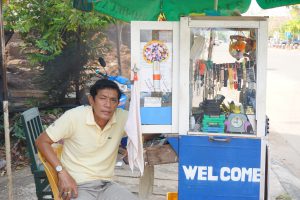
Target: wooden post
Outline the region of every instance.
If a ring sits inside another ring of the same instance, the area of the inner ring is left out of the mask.
[[[6,165],[8,180],[8,200],[13,200],[13,184],[12,180],[11,161],[10,144],[9,123],[8,99],[7,79],[6,74],[6,67],[5,48],[5,44],[3,22],[3,14],[2,9],[3,5],[1,0],[0,5],[0,33],[1,53],[1,66],[2,70],[3,88],[3,103],[4,123],[5,139],[6,159]]]
[[[212,28],[210,32],[210,37],[208,51],[208,59],[206,60],[211,61],[212,55],[213,47],[215,40],[215,33]],[[217,11],[218,5],[218,0],[214,0],[214,10]],[[206,86],[204,90],[204,95],[203,93],[204,98],[207,98],[208,96],[208,91]],[[205,85],[207,85],[207,71],[206,71],[204,80],[206,81]]]
[[[139,198],[142,199],[148,199],[150,195],[151,195],[153,191],[154,177],[154,166],[152,165],[146,165],[144,169],[144,173],[142,177],[140,177],[139,184]]]
[[[214,43],[215,35],[214,31],[212,30],[211,29],[210,38],[209,46],[208,55],[208,59],[210,62],[212,55],[212,51]],[[214,10],[217,11],[218,5],[218,0],[214,0]]]
[[[214,0],[214,10],[218,11],[217,10],[218,6],[218,0]]]
[[[10,143],[9,124],[9,118],[8,105],[8,101],[6,100],[3,101],[4,120],[5,141],[6,160],[6,165],[8,180],[8,200],[13,200],[13,184],[12,177],[11,162],[11,158]]]

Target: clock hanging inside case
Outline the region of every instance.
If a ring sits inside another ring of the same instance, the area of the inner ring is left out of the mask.
[[[224,124],[225,124],[226,128],[226,132],[229,133],[242,133],[253,134],[253,131],[252,126],[247,117],[247,115],[240,113],[230,113],[227,119]]]

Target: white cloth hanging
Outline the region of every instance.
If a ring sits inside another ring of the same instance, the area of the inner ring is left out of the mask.
[[[201,52],[202,54],[205,46],[205,38],[203,36],[199,35],[199,36],[195,38],[194,42],[191,48],[190,54],[190,58],[194,60],[198,58],[200,58],[201,54]]]
[[[134,77],[136,77],[134,81],[133,86],[131,90],[131,99],[129,108],[128,119],[125,126],[125,130],[127,134],[128,138],[127,143],[128,159],[129,165],[132,171],[133,171],[136,166],[140,171],[141,175],[143,175],[144,169],[143,147],[142,138],[141,122],[140,113],[140,94],[139,83],[136,76]]]

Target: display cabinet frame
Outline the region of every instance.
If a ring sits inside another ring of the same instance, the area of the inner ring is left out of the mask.
[[[142,31],[171,31],[172,35],[172,40],[168,45],[172,47],[171,51],[172,57],[168,62],[172,64],[170,66],[172,73],[170,77],[171,89],[171,99],[172,101],[170,110],[162,109],[163,110],[156,109],[152,110],[148,107],[144,114],[141,108],[142,126],[142,130],[143,134],[152,133],[169,133],[178,134],[178,111],[179,103],[178,105],[179,71],[179,22],[164,22],[142,21],[132,21],[131,24],[131,70],[136,66],[140,72],[137,73],[141,74],[141,79],[143,79],[143,68],[145,64],[141,57],[143,53],[141,51],[142,47],[141,46],[142,41],[141,34]],[[143,123],[145,115],[149,115],[147,121],[150,121],[150,124]],[[167,124],[163,124],[166,117],[171,119]],[[161,117],[162,124],[155,124],[159,119],[159,117]],[[171,109],[171,116],[163,112],[169,112]],[[143,87],[142,84],[144,80],[140,80],[140,86]],[[151,123],[152,118],[154,122],[156,120],[153,125]],[[168,115],[165,117],[160,115]],[[157,117],[158,119],[154,119]],[[133,72],[132,75],[133,78]]]

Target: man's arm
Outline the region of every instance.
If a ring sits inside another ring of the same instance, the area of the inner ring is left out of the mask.
[[[48,133],[44,132],[36,139],[35,144],[39,151],[51,165],[54,168],[59,165],[62,165],[60,161],[57,157],[56,154],[51,146],[54,142],[51,139],[47,134]],[[59,185],[60,196],[67,200],[71,199],[71,195],[73,195],[72,197],[76,198],[78,196],[77,185],[75,181],[64,168],[62,171],[58,173]]]
[[[47,134],[46,132],[42,132],[38,138],[37,138],[35,142],[36,146],[37,147],[39,151],[54,168],[59,165],[61,165],[61,163],[59,159],[57,158],[56,154],[51,146],[54,143]]]

